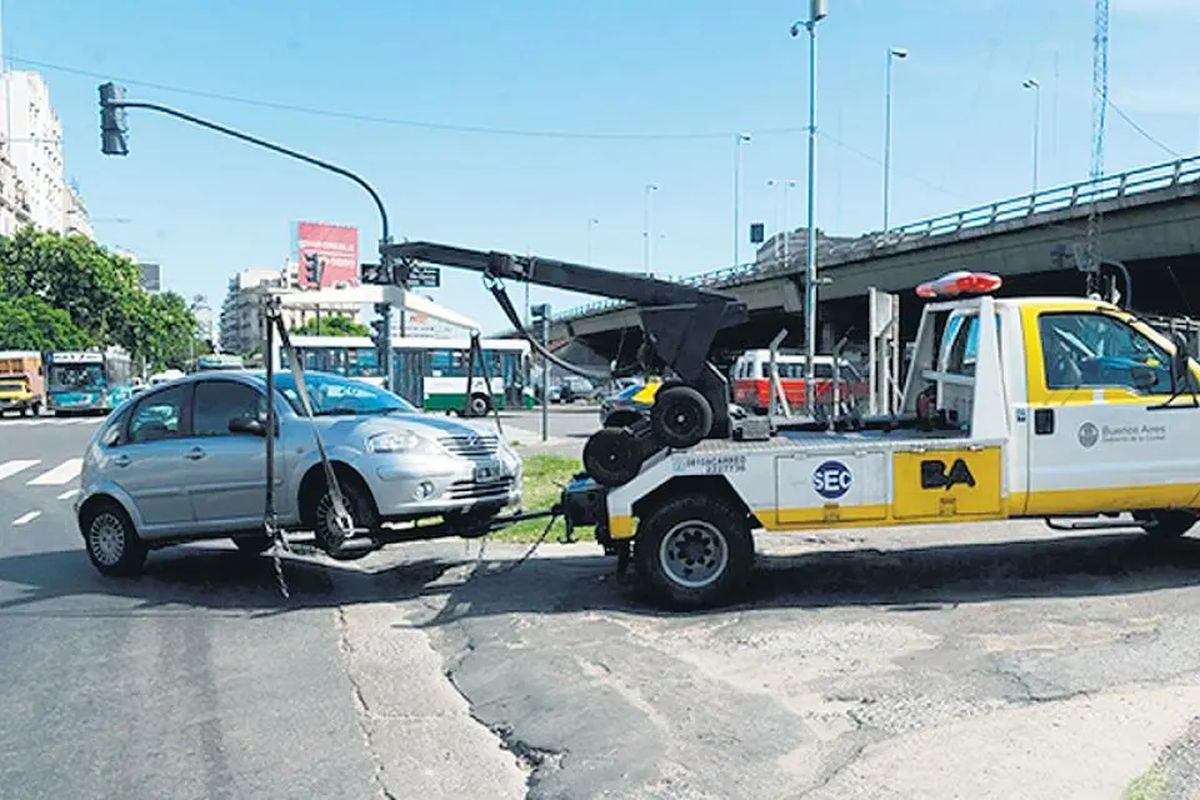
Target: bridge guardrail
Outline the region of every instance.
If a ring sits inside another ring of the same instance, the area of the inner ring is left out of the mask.
[[[899,244],[918,241],[1104,201],[1200,181],[1200,155],[1052,188],[902,225],[885,232],[871,232],[852,241],[818,245],[827,255],[843,260]],[[716,288],[733,286],[796,270],[778,259],[767,262],[742,264],[682,278],[664,277],[664,279],[692,286]],[[596,301],[570,309],[555,317],[555,321],[567,321],[626,306],[625,301],[607,299]]]

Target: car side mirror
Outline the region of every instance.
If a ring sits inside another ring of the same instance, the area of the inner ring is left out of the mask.
[[[248,434],[258,436],[266,436],[266,425],[260,420],[252,417],[244,416],[240,416],[229,420],[228,429],[230,433],[239,434]]]
[[[1155,386],[1157,382],[1157,376],[1154,370],[1151,368],[1139,365],[1135,365],[1131,367],[1131,379],[1133,384],[1139,391],[1146,392],[1152,390]]]

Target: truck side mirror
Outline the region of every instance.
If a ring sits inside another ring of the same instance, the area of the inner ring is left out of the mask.
[[[1175,347],[1175,351],[1171,359],[1171,372],[1172,388],[1174,392],[1179,393],[1187,390],[1191,387],[1190,360],[1187,354],[1187,343],[1185,337],[1177,331],[1171,336]]]

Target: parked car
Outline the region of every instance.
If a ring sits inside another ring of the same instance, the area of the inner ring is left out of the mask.
[[[258,372],[202,372],[151,388],[119,406],[98,429],[84,455],[76,514],[90,560],[105,574],[132,574],[140,571],[148,550],[184,541],[232,537],[240,550],[257,553],[271,546],[261,527],[265,500],[265,379]],[[400,397],[361,381],[323,373],[308,373],[306,379],[316,416],[313,424],[303,417],[291,374],[276,375],[277,463],[276,511],[282,527],[314,531],[320,546],[335,550],[340,538],[311,426],[318,426],[357,528],[373,528],[382,523],[439,516],[463,522],[463,533],[477,533],[488,518],[521,499],[521,460],[502,438],[446,418],[423,415]]]
[[[649,414],[658,390],[662,385],[660,381],[653,380],[647,383],[631,385],[610,396],[601,403],[599,414],[601,425],[608,427],[622,427],[633,423]]]

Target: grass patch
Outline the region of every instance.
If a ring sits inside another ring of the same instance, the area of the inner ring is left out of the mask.
[[[1167,786],[1168,782],[1166,769],[1161,765],[1155,765],[1131,784],[1122,795],[1123,800],[1160,800],[1166,797]]]
[[[535,454],[524,457],[523,506],[529,510],[544,510],[559,501],[562,487],[582,468],[579,458],[550,454]],[[524,521],[494,533],[493,537],[498,540],[517,542],[533,542],[543,533],[547,520]],[[547,540],[553,541],[565,534],[565,522],[561,519],[557,519]]]

